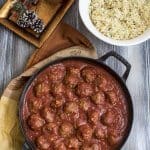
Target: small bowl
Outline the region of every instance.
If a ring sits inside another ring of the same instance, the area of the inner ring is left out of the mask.
[[[91,33],[95,35],[95,36],[101,40],[102,40],[107,43],[114,45],[121,46],[129,46],[138,44],[143,42],[149,39],[150,39],[150,29],[146,30],[143,34],[137,37],[130,40],[115,40],[111,38],[107,37],[104,35],[99,31],[98,31],[92,22],[89,15],[89,6],[91,2],[91,0],[86,0],[86,3],[85,0],[79,0],[79,12],[82,20],[84,24]]]

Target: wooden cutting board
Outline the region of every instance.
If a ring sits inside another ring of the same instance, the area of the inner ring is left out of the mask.
[[[40,0],[40,1],[35,8],[32,9],[35,10],[38,15],[44,22],[46,26],[45,30],[37,37],[32,35],[36,35],[35,33],[31,32],[32,31],[28,29],[29,32],[20,28],[18,25],[17,27],[15,23],[14,25],[14,21],[16,21],[13,17],[9,18],[10,11],[13,5],[17,0],[6,0],[6,1],[0,10],[0,23],[21,37],[34,45],[39,48],[44,44],[44,43],[51,35],[62,19],[70,7],[73,5],[74,1],[75,0],[67,0],[63,3],[61,5],[59,4],[51,4],[44,0]],[[12,21],[9,20],[14,20]]]

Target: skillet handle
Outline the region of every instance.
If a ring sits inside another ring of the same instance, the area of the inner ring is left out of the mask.
[[[110,57],[114,57],[118,60],[123,64],[125,65],[126,69],[125,73],[123,74],[122,78],[126,81],[129,75],[131,68],[131,66],[129,62],[120,55],[118,54],[114,51],[111,51],[109,52],[100,58],[98,59],[101,61],[105,61]]]
[[[31,150],[26,142],[23,144],[22,150]]]

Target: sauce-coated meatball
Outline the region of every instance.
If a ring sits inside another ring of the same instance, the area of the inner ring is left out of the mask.
[[[101,90],[106,92],[109,91],[113,90],[114,86],[113,85],[110,81],[107,81],[107,77],[106,79],[103,75],[99,75],[96,80],[96,84]]]
[[[44,133],[48,133],[53,131],[57,128],[57,124],[56,124],[52,122],[53,123],[49,123],[43,126],[43,128],[42,128]]]
[[[60,132],[63,137],[65,137],[70,136],[73,132],[73,128],[72,124],[68,122],[64,122],[61,126],[60,128]]]
[[[57,124],[52,122],[53,123],[49,123],[43,126],[43,132],[46,133],[53,133],[57,134],[58,130]]]
[[[32,98],[29,104],[30,112],[37,113],[35,112],[39,112],[37,111],[42,108],[42,103],[41,99],[34,98],[33,100]]]
[[[87,97],[92,95],[93,93],[93,88],[90,84],[86,83],[83,82],[83,83],[78,84],[76,91],[76,94],[80,96],[81,97]]]
[[[54,133],[50,133],[52,134],[49,134],[48,139],[48,141],[52,143],[56,141],[58,139],[58,135]]]
[[[86,67],[82,70],[82,74],[81,72],[82,76],[86,82],[93,82],[95,80],[96,76],[96,70],[92,67]]]
[[[82,98],[81,100],[80,98],[80,108],[84,110],[85,111],[87,111],[90,107],[90,100],[86,98]]]
[[[38,137],[36,143],[39,149],[46,150],[48,150],[50,146],[50,142],[49,144],[47,137],[46,139],[46,136],[41,135],[43,136]]]
[[[84,144],[81,149],[82,150],[103,150],[105,149],[101,149],[99,144],[94,143],[92,144]]]
[[[108,133],[107,128],[107,127],[102,125],[100,126],[95,130],[95,134],[96,138],[101,139],[107,138],[107,133],[108,135],[107,131]]]
[[[122,136],[115,136],[111,135],[108,137],[108,141],[110,145],[114,145],[121,142]]]
[[[62,96],[56,96],[52,103],[51,102],[51,106],[55,108],[59,108],[59,107],[63,106],[63,105],[65,102],[65,98]]]
[[[54,96],[61,95],[64,93],[65,93],[65,88],[63,84],[61,83],[56,83],[58,84],[53,84],[52,87],[52,93]]]
[[[99,105],[104,103],[105,101],[105,94],[101,91],[98,92],[91,97],[92,101],[96,104]]]
[[[77,97],[73,91],[72,89],[68,88],[66,88],[65,93],[65,97],[66,97],[68,101],[73,101],[77,99]]]
[[[55,142],[54,150],[67,150],[67,149],[63,141],[59,141],[59,140]]]
[[[75,137],[70,138],[67,142],[67,147],[70,148],[75,149],[79,149],[79,144],[80,144],[78,139]]]
[[[49,73],[49,80],[54,83],[57,82],[58,82],[62,81],[66,73],[66,71],[64,65],[60,64],[59,64],[57,65],[56,65],[50,68]]]
[[[67,104],[66,102],[65,111],[67,113],[78,113],[79,107],[78,109],[78,104],[75,102],[68,102]]]
[[[69,67],[67,69],[67,73],[73,75],[80,76],[80,69],[74,66]]]
[[[90,147],[92,146],[90,146],[87,144],[88,145],[84,144],[81,149],[82,150],[94,150]]]
[[[41,74],[37,81],[39,82],[37,83],[42,83],[46,81],[48,84],[49,80],[48,82],[49,78],[48,74],[44,73],[46,74]]]
[[[118,97],[115,91],[109,91],[108,93],[107,91],[107,96],[109,100],[109,101],[111,104],[115,104],[118,100]]]
[[[80,150],[110,150],[110,149],[105,142],[102,141],[98,143],[89,144],[88,146],[88,144],[83,146],[84,147]]]
[[[30,116],[28,121],[28,125],[29,125],[31,129],[35,130],[39,130],[45,123],[45,120],[44,119],[39,116],[41,115],[35,114],[34,114]]]
[[[76,127],[77,127],[87,124],[87,116],[84,112],[80,112],[79,118],[76,120]]]
[[[79,140],[82,141],[89,141],[92,137],[93,131],[91,127],[87,124],[80,126],[78,130],[78,134],[77,135]]]
[[[108,111],[102,116],[102,120],[103,124],[110,126],[115,120],[115,116],[116,117],[113,111]]]
[[[79,77],[78,77],[74,75],[68,75],[65,77],[65,81],[64,81],[67,86],[71,88],[75,88],[79,82],[80,81]]]
[[[48,94],[50,90],[49,84],[44,82],[43,83],[39,83],[39,84],[35,86],[35,95],[38,97],[40,97]]]
[[[114,109],[109,109],[102,117],[102,123],[108,126],[109,128],[110,126],[109,131],[114,136],[118,136],[122,134],[122,131],[124,131],[126,126],[125,121],[123,117],[122,111],[118,108],[116,107],[112,108]]]
[[[88,113],[88,117],[90,122],[94,124],[97,124],[99,120],[99,111],[95,110],[90,110]]]
[[[54,120],[55,115],[54,112],[51,111],[49,107],[45,107],[42,111],[42,115],[44,119],[48,122],[53,122]]]

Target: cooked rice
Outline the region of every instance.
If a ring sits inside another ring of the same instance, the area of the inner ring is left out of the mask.
[[[140,35],[149,28],[150,28],[150,0],[91,0],[90,9],[90,17],[93,23],[98,30],[103,34],[108,37],[119,40],[125,40],[132,39]]]

